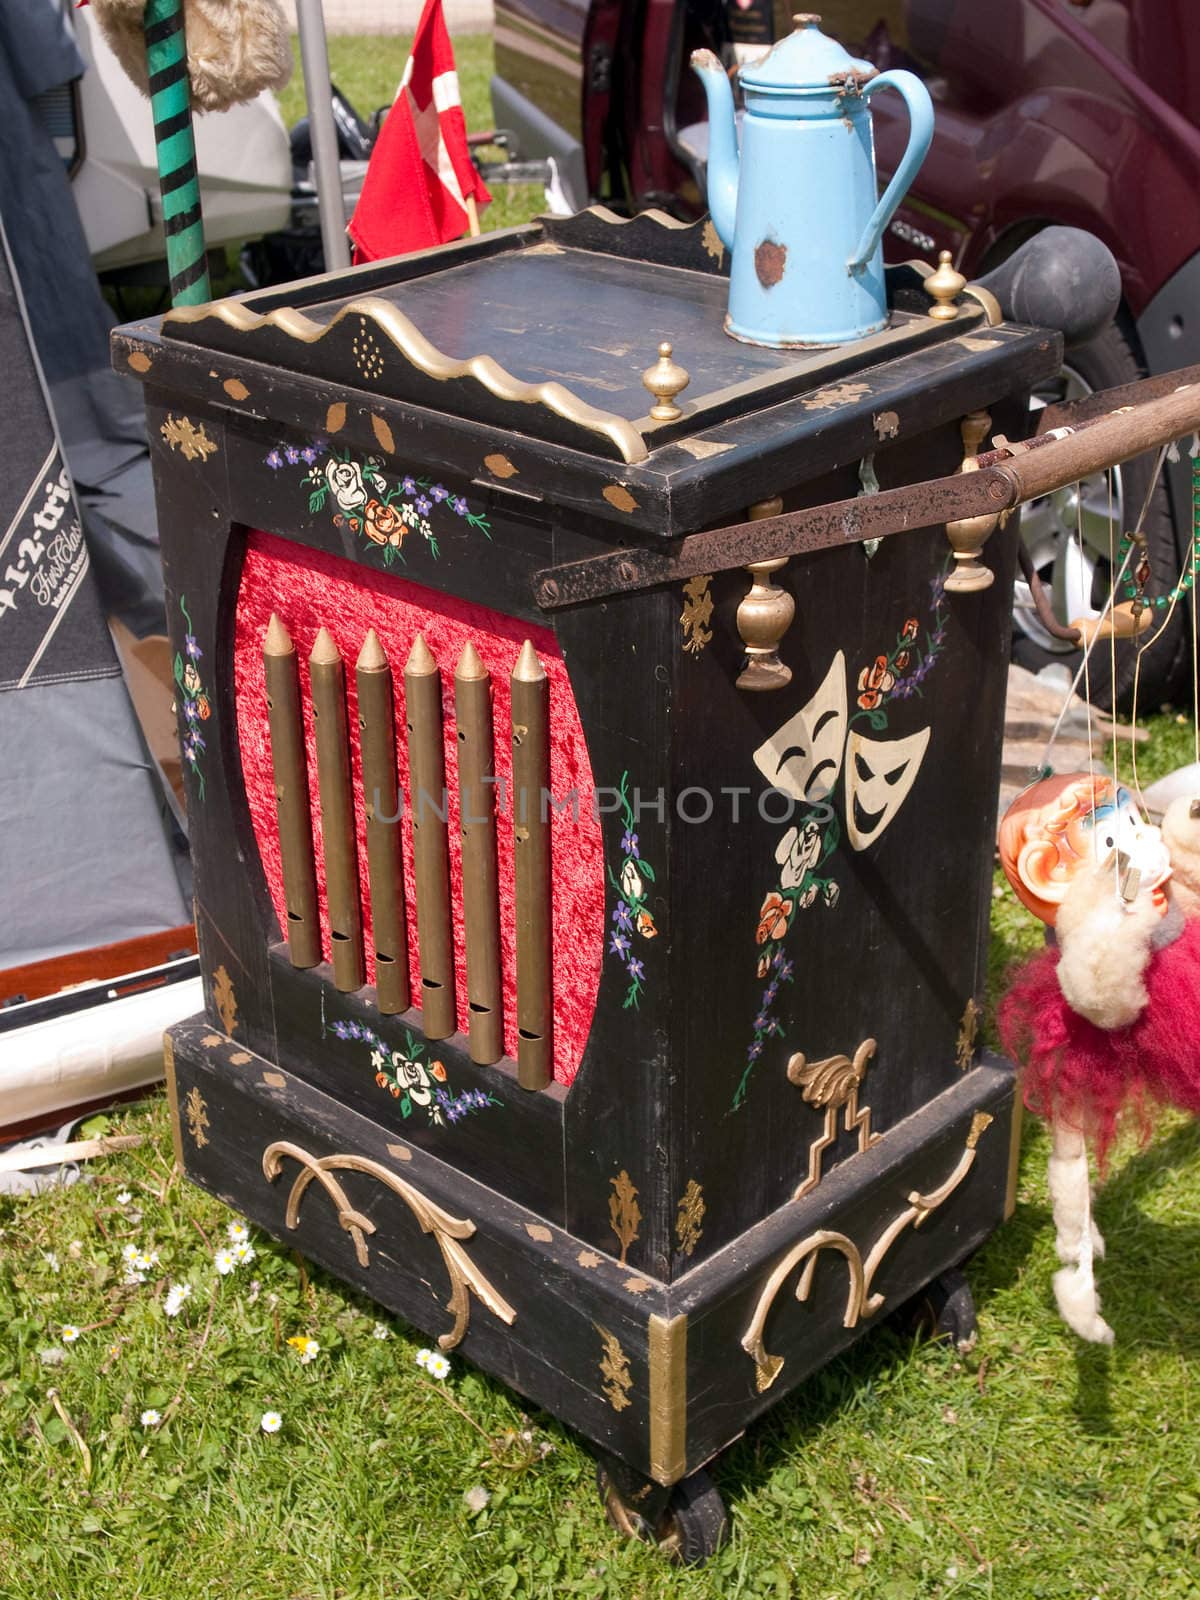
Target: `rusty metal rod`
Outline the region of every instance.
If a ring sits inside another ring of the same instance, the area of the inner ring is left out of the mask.
[[[513,762],[513,810],[518,1048],[518,1080],[523,1089],[541,1089],[551,1081],[553,1058],[552,923],[551,830],[545,796],[549,795],[549,680],[530,641],[525,640],[510,682]]]
[[[496,831],[493,727],[490,678],[471,642],[465,645],[455,673],[455,710],[457,734],[464,922],[468,994],[469,1055],[477,1064],[493,1064],[503,1053],[503,1025],[499,922],[499,896]]]
[[[334,982],[340,991],[356,991],[365,981],[355,822],[346,708],[344,663],[333,637],[324,626],[318,632],[309,661],[312,704],[316,734],[317,766]]]
[[[533,592],[539,606],[549,611],[614,594],[632,592],[708,573],[1004,511],[1200,429],[1200,384],[1195,382],[1082,423],[1074,433],[1042,443],[975,471],[800,510],[754,523],[737,524],[689,535],[671,549],[630,548],[534,573]],[[1127,397],[1130,386],[1117,392]]]
[[[410,788],[409,804],[412,827],[423,1033],[431,1040],[449,1037],[457,1030],[448,851],[448,800],[445,783],[441,673],[421,634],[416,635],[404,672]]]
[[[263,646],[267,707],[287,921],[286,932],[291,963],[298,968],[312,968],[322,960],[319,909],[297,651],[280,617],[272,613]]]
[[[368,631],[355,666],[366,823],[366,836],[377,1003],[382,1013],[394,1014],[406,1011],[411,1003],[399,797],[396,762],[393,683],[391,668],[374,628]]]

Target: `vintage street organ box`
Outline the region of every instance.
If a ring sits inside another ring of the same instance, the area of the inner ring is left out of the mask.
[[[999,527],[977,556],[957,560],[935,511],[882,540],[858,535],[853,508],[898,487],[954,475],[989,433],[1021,434],[1027,393],[1061,361],[1057,336],[1004,323],[986,293],[930,301],[913,269],[890,269],[884,331],[832,350],[770,350],[723,334],[728,263],[711,227],[590,212],[130,325],[114,335],[115,365],[145,383],[173,641],[206,1007],[166,1039],[177,1156],[194,1181],[575,1428],[601,1452],[614,1516],[703,1544],[716,1538],[703,1465],[814,1369],[966,1259],[1012,1206],[1014,1073],[975,1045],[984,972],[1016,528]],[[836,506],[789,558],[741,560],[758,522]]]

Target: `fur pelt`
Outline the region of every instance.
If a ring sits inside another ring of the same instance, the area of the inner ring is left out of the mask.
[[[253,98],[265,89],[281,89],[291,76],[292,62],[288,23],[278,0],[183,0],[188,65],[193,109],[197,111],[221,111]],[[145,0],[92,0],[92,8],[107,40],[128,76],[145,93],[149,93],[143,23]]]
[[[1189,796],[1180,796],[1170,803],[1162,819],[1161,832],[1171,860],[1172,872],[1170,891],[1172,902],[1186,918],[1200,916],[1200,819],[1193,810],[1199,803]]]
[[[1116,1029],[1134,1022],[1148,1001],[1144,975],[1153,950],[1173,941],[1183,930],[1183,917],[1171,902],[1165,916],[1149,894],[1139,894],[1128,905],[1115,894],[1113,870],[1105,864],[1081,870],[1071,882],[1058,913],[1056,928],[1061,956],[1058,966],[1058,982],[1070,1007],[1101,1029]]]

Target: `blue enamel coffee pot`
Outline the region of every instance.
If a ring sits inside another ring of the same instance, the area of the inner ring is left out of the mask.
[[[741,341],[776,347],[841,344],[879,331],[887,322],[881,236],[928,151],[933,131],[933,105],[922,81],[903,70],[880,73],[820,31],[818,15],[796,15],[796,30],[738,73],[745,100],[740,159],[731,84],[713,52],[697,50],[691,59],[707,94],[709,114],[708,198],[713,224],[732,258],[727,331]],[[878,199],[869,98],[888,87],[904,98],[911,124],[908,146],[882,198]]]

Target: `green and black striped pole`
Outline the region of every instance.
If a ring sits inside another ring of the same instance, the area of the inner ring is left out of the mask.
[[[182,0],[148,0],[144,13],[144,31],[171,297],[174,305],[199,304],[211,299],[191,111]]]

